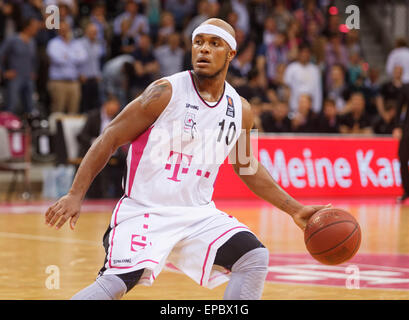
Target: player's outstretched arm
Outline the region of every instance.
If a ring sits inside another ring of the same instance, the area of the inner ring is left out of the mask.
[[[251,149],[250,134],[254,121],[250,105],[244,98],[242,98],[243,112],[243,131],[233,150],[236,154],[233,166],[236,173],[249,188],[253,192],[258,196],[290,215],[299,227],[304,230],[309,217],[317,211],[327,206],[304,206],[282,189],[278,184],[271,176],[266,169],[254,156]]]
[[[113,154],[119,147],[134,140],[150,126],[159,116],[168,104],[171,98],[172,92],[172,88],[170,84],[167,80],[157,80],[147,87],[145,91],[137,98],[128,104],[111,122],[98,138],[93,143],[83,159],[76,174],[71,188],[67,195],[64,196],[50,206],[45,215],[45,223],[51,227],[55,225],[57,229],[61,228],[66,221],[70,218],[70,227],[73,229],[79,217],[81,204],[89,187],[96,176],[102,170]]]

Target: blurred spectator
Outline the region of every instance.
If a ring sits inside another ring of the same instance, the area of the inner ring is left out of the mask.
[[[78,67],[87,60],[87,53],[81,45],[79,41],[75,41],[72,37],[72,32],[68,23],[61,21],[58,36],[49,41],[47,48],[47,53],[50,61],[49,74],[48,89],[51,101],[51,112],[66,112],[74,114],[78,113],[79,105],[81,97],[81,89],[79,79]]]
[[[382,115],[384,111],[384,105],[385,101],[393,101],[397,104],[400,98],[403,93],[404,86],[402,80],[403,68],[397,64],[393,69],[392,79],[382,84],[378,95],[376,99],[377,108],[379,115]]]
[[[129,35],[129,30],[131,26],[131,19],[123,19],[121,22],[121,30],[120,34],[115,34],[112,39],[111,44],[111,58],[115,57],[122,54],[132,54],[136,48],[135,41],[134,37]]]
[[[376,100],[378,96],[380,91],[379,74],[379,69],[371,67],[368,72],[368,76],[364,79],[363,86],[363,92],[365,96],[366,104],[366,111],[372,118],[378,113]]]
[[[165,77],[182,71],[183,66],[184,50],[180,47],[181,39],[179,33],[172,33],[168,38],[168,43],[159,47],[154,50],[154,55],[156,60],[159,64],[159,73],[161,77]]]
[[[167,37],[174,33],[176,29],[175,21],[173,16],[171,12],[170,12],[164,11],[166,12],[162,12],[160,26],[158,33],[158,37],[157,39],[156,46],[160,46],[166,43]],[[191,41],[191,37],[190,35],[189,42],[190,43]]]
[[[361,54],[361,48],[359,40],[359,33],[358,29],[352,29],[347,32],[345,38],[345,46],[348,52],[348,56],[353,53],[358,53],[360,56]]]
[[[108,33],[110,32],[110,27],[108,22],[106,19],[106,8],[103,2],[97,2],[92,8],[90,17],[88,23],[92,23],[96,26],[97,30],[97,40],[102,44],[105,49],[107,48],[107,38],[109,37]]]
[[[275,19],[274,21],[273,17],[269,16],[270,17],[267,17],[264,23],[263,38],[263,42],[262,46],[268,46],[274,42],[276,34],[277,33]]]
[[[206,0],[200,0],[197,5],[197,15],[192,18],[184,30],[183,35],[185,39],[184,40],[185,44],[191,43],[192,34],[193,32],[198,26],[209,18],[209,2]]]
[[[0,4],[0,41],[11,36],[15,34],[21,22],[21,13],[20,8],[18,3],[14,3],[10,1],[1,1]]]
[[[351,96],[348,102],[348,107],[349,112],[344,115],[341,120],[340,131],[341,133],[360,134],[368,134],[372,133],[371,125],[371,121],[370,117],[366,114],[365,109],[365,102],[364,95],[360,92],[354,92]]]
[[[132,81],[131,86],[133,91],[131,96],[136,96],[140,93],[155,79],[160,67],[158,61],[157,61],[153,52],[151,40],[149,35],[145,34],[141,35],[139,45],[137,49],[133,54],[135,60],[134,64],[135,76]]]
[[[30,113],[33,109],[34,80],[36,76],[37,59],[36,46],[33,38],[37,33],[41,24],[37,19],[31,18],[24,22],[21,32],[6,39],[0,47],[0,72],[6,81],[6,97],[5,106],[6,110],[15,113],[21,113],[16,110],[20,101],[23,108],[23,112]]]
[[[291,123],[293,132],[302,133],[307,133],[316,132],[316,128],[317,116],[312,107],[312,97],[308,94],[300,94],[298,101],[297,110],[293,115]]]
[[[274,101],[277,99],[279,100],[288,102],[290,100],[291,94],[291,90],[287,84],[285,82],[284,78],[285,74],[286,66],[285,64],[279,64],[276,69],[276,76],[273,82],[269,83],[269,88],[266,94],[270,96],[273,91],[275,96],[276,94],[276,99],[272,98],[268,98],[272,101]]]
[[[74,27],[74,22],[75,24],[74,17],[75,15],[71,6],[63,1],[59,1],[58,4],[59,12],[60,22],[64,22],[68,24],[71,29],[75,28]],[[76,8],[75,2],[73,2],[75,6]]]
[[[121,110],[128,102],[128,93],[130,89],[130,79],[134,74],[134,64],[135,60],[132,55],[120,55],[107,61],[103,67],[102,72],[103,86],[103,90],[106,95],[113,95],[117,97],[120,103]]]
[[[344,69],[342,65],[334,64],[329,71],[330,80],[327,84],[325,96],[335,102],[337,113],[343,113],[345,107],[346,101],[349,97],[350,91],[349,93],[349,88],[345,80],[345,74]]]
[[[347,81],[350,86],[358,86],[357,83],[358,80],[363,78],[364,76],[364,71],[362,68],[362,60],[359,54],[360,53],[355,52],[349,55],[349,64],[347,70]]]
[[[251,108],[252,113],[253,115],[254,121],[253,128],[251,129],[255,129],[259,131],[260,132],[264,132],[262,124],[261,119],[260,117],[263,111],[263,104],[262,100],[258,97],[254,97],[249,101]]]
[[[259,73],[256,69],[253,69],[248,72],[247,77],[247,81],[243,81],[241,84],[236,87],[237,92],[244,98],[249,101],[254,98],[259,98],[263,102],[270,102],[266,94],[265,88],[263,86],[262,79]],[[229,81],[230,84],[230,78]]]
[[[337,14],[335,15],[329,15],[327,21],[326,25],[323,32],[323,35],[328,38],[332,36],[331,35],[339,33],[339,28],[341,19],[339,15]]]
[[[387,58],[386,67],[386,71],[390,77],[392,75],[393,69],[396,65],[400,65],[403,69],[403,73],[402,78],[403,83],[409,83],[409,50],[407,40],[404,38],[400,38],[396,40],[395,48],[389,54]]]
[[[246,79],[248,74],[252,68],[254,58],[255,50],[255,44],[253,41],[249,41],[244,47],[237,55],[230,64],[229,69],[229,82],[235,87],[243,85],[247,81]]]
[[[291,132],[292,130],[291,120],[289,119],[288,114],[289,109],[287,103],[280,101],[278,101],[271,110],[264,111],[260,116],[262,127],[265,132],[273,132],[278,133]]]
[[[300,46],[298,60],[289,64],[285,71],[284,80],[291,90],[290,105],[290,109],[293,113],[298,109],[298,105],[301,94],[309,94],[312,100],[312,111],[318,114],[321,110],[322,98],[322,93],[321,74],[319,68],[314,63],[310,62],[310,48],[305,45],[304,46]]]
[[[304,0],[304,6],[294,12],[294,18],[298,20],[300,23],[302,27],[302,29],[306,30],[308,25],[311,21],[315,21],[318,24],[319,30],[322,30],[324,26],[325,22],[324,16],[320,10],[316,5],[316,0]]]
[[[250,32],[250,21],[249,12],[247,6],[247,4],[248,0],[230,0],[231,5],[232,9],[233,12],[237,13],[238,19],[237,23],[237,27],[243,31],[246,35]]]
[[[276,23],[277,31],[280,32],[286,32],[293,18],[291,14],[287,9],[285,5],[285,0],[276,0],[274,8],[272,17],[273,17]]]
[[[128,31],[128,35],[134,38],[136,43],[138,43],[139,37],[142,34],[148,34],[150,30],[149,29],[149,25],[147,17],[139,11],[140,7],[139,3],[138,3],[133,0],[127,0],[125,7],[125,12],[117,16],[114,21],[113,28],[114,34],[121,34],[121,24],[123,19],[128,19],[132,22]]]
[[[348,53],[346,47],[342,43],[341,37],[339,33],[332,35],[329,40],[325,48],[325,62],[327,70],[330,70],[333,65],[336,64],[342,65],[345,69],[348,65]],[[328,85],[329,78],[330,76],[328,71],[326,81]]]
[[[341,117],[338,113],[336,104],[333,99],[326,99],[324,102],[323,109],[316,123],[316,131],[322,133],[340,133],[340,125]]]
[[[397,109],[395,100],[390,100],[385,102],[384,112],[383,112],[375,117],[373,125],[373,132],[376,134],[392,134],[395,127],[396,107]]]
[[[42,12],[43,8],[43,1],[41,0],[29,0],[27,1],[22,3],[21,6],[21,14],[23,19],[35,18],[36,19],[40,21],[43,20],[43,16]]]
[[[182,29],[185,21],[193,12],[195,8],[195,1],[193,0],[167,0],[164,5],[164,9],[171,12],[175,18],[176,26],[178,30]]]
[[[78,40],[86,53],[86,59],[83,63],[79,65],[79,70],[81,85],[81,103],[80,107],[81,113],[87,112],[100,106],[100,96],[99,83],[101,79],[101,66],[100,62],[104,52],[103,44],[97,39],[98,31],[96,24],[91,23],[86,27],[85,36]]]
[[[327,42],[325,37],[322,36],[318,27],[318,25],[315,21],[311,21],[306,30],[304,38],[304,42],[308,44],[311,48],[313,58],[316,64],[320,66],[320,65],[325,63],[325,50]]]
[[[105,168],[96,177],[86,195],[87,198],[112,198],[116,197],[122,193],[122,177],[123,171],[126,165],[126,152],[120,147],[113,155]],[[79,144],[79,153],[82,158],[84,156],[96,138],[100,135],[110,122],[120,111],[120,105],[119,100],[115,97],[108,97],[102,106],[89,112],[87,115],[87,120],[81,132],[77,137]]]
[[[264,75],[267,79],[270,84],[276,80],[277,72],[277,66],[281,64],[288,64],[288,48],[286,45],[286,34],[279,32],[274,38],[273,42],[268,45],[262,44],[258,51],[257,62],[257,67],[260,73]]]

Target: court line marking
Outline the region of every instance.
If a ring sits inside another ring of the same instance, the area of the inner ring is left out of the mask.
[[[348,261],[344,263],[347,264],[345,267],[337,266],[333,266],[336,268],[345,268],[349,265],[355,265],[368,267],[375,268],[373,267],[384,269],[392,269],[398,271],[409,272],[409,268],[394,267],[392,266],[374,265],[357,262],[352,261]],[[305,264],[312,264],[316,261],[311,261],[311,263],[307,263],[305,258],[300,258],[290,257],[289,258],[283,257],[278,257],[273,254],[270,254],[270,259],[271,257],[274,259],[279,260],[283,260],[291,262],[291,261],[296,262],[305,262]],[[317,264],[317,266],[321,266],[321,264]],[[373,255],[377,255],[375,252]],[[309,258],[308,255],[306,258]]]
[[[98,246],[102,245],[100,243],[95,241],[78,239],[66,238],[62,238],[49,236],[45,236],[29,234],[18,233],[6,232],[0,232],[0,237],[13,239],[28,240],[32,240],[50,242],[57,242],[69,244],[78,244],[94,246]]]

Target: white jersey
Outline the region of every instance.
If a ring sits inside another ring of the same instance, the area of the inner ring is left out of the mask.
[[[241,98],[232,86],[225,82],[224,92],[217,103],[210,103],[203,100],[194,84],[191,71],[184,71],[165,78],[172,85],[172,96],[168,104],[162,113],[154,123],[132,143],[128,152],[126,180],[124,181],[125,195],[143,207],[188,206],[205,206],[212,202],[213,187],[219,168],[231,151],[240,135],[242,126],[242,107]]]

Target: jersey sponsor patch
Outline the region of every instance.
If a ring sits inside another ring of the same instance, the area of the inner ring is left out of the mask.
[[[234,118],[235,116],[235,112],[233,100],[231,97],[226,95],[227,100],[227,104],[226,115]]]

